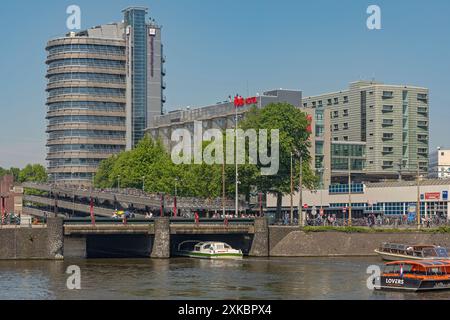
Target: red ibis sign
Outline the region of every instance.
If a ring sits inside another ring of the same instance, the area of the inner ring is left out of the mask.
[[[247,105],[257,104],[258,103],[258,99],[259,98],[255,97],[244,98],[240,96],[236,96],[234,100],[234,105],[236,108],[241,107],[243,107]]]
[[[435,192],[433,193],[426,193],[425,195],[425,199],[428,200],[440,200],[441,198],[441,193],[439,192]]]

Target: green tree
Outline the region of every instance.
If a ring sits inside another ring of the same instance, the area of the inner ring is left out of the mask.
[[[11,175],[13,175],[14,179],[14,181],[19,181],[19,177],[20,173],[21,170],[19,168],[11,167],[11,168],[7,170],[6,174]]]
[[[21,183],[26,182],[46,182],[48,179],[48,175],[45,168],[42,165],[38,164],[28,164],[26,167],[18,172],[18,177],[17,181]]]
[[[317,185],[317,178],[310,166],[311,160],[309,149],[311,145],[309,141],[310,135],[308,130],[309,122],[306,114],[299,109],[287,103],[272,103],[261,109],[254,107],[247,113],[245,118],[240,123],[240,128],[246,130],[251,129],[255,129],[259,135],[259,130],[268,129],[268,146],[270,151],[271,139],[269,131],[279,129],[279,170],[277,174],[268,176],[264,176],[259,173],[262,166],[258,160],[258,165],[254,166],[257,170],[248,169],[241,174],[243,177],[246,171],[250,176],[247,183],[255,185],[259,192],[267,193],[271,193],[277,196],[277,215],[281,216],[282,197],[290,192],[291,154],[296,163],[293,173],[295,178],[294,182],[295,190],[299,191],[299,175],[300,171],[299,160],[301,155],[303,163],[303,186],[312,189]],[[245,176],[240,179],[244,180]]]
[[[4,176],[7,172],[7,170],[2,168],[1,166],[0,169],[0,178]]]

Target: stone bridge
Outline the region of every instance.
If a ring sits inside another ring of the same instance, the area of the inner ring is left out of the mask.
[[[121,220],[107,219],[97,219],[94,226],[89,219],[75,219],[49,218],[47,223],[49,230],[52,230],[52,239],[55,239],[55,229],[61,241],[56,241],[61,247],[54,245],[53,251],[66,258],[106,258],[139,257],[168,258],[177,254],[179,244],[187,240],[210,241],[222,241],[242,250],[247,255],[258,257],[263,256],[268,256],[269,244],[268,226],[266,218],[246,219],[230,219],[227,223],[219,219],[201,219],[198,224],[188,219],[163,217],[148,220],[138,219],[129,219],[125,225]]]

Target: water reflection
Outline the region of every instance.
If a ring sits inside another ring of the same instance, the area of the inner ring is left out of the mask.
[[[389,292],[373,292],[367,289],[366,284],[367,277],[366,270],[369,265],[377,264],[381,266],[382,262],[377,258],[282,258],[262,259],[248,258],[241,261],[216,261],[179,258],[168,260],[71,260],[54,262],[44,261],[0,262],[0,300],[11,299],[187,299],[303,299],[388,299],[392,300],[413,299],[450,299],[450,292],[419,293]],[[67,276],[64,271],[71,265],[79,265],[82,273],[82,290],[72,291],[66,288]]]

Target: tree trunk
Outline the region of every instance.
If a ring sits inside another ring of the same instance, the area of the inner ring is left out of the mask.
[[[276,219],[278,220],[282,219],[282,204],[283,194],[280,192],[278,192],[277,195],[277,202]]]

